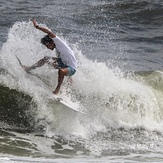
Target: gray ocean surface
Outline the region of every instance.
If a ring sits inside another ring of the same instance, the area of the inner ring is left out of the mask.
[[[163,68],[163,0],[92,0],[88,1],[84,0],[77,1],[73,0],[59,1],[61,0],[34,0],[0,0],[0,117],[0,162],[8,163],[15,162],[21,163],[38,162],[46,163],[59,162],[163,162]],[[39,25],[50,29],[66,41],[74,51],[77,59],[78,65],[77,73],[73,76],[73,84],[68,83],[66,77],[62,87],[61,95],[64,99],[76,106],[86,114],[82,114],[73,111],[61,105],[54,100],[51,93],[56,85],[57,77],[57,73],[53,68],[46,65],[40,69],[34,70],[30,75],[24,72],[17,61],[15,55],[19,57],[23,64],[28,65],[34,64],[37,60],[47,55],[54,56],[55,52],[50,51],[40,44],[40,40],[44,35],[42,32],[34,28],[31,21],[30,20],[35,19]]]

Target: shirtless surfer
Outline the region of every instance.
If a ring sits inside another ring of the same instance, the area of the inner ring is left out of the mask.
[[[41,43],[45,45],[48,49],[52,50],[56,49],[56,51],[57,57],[49,57],[47,56],[41,59],[36,63],[33,65],[28,67],[24,66],[25,70],[28,72],[31,70],[42,66],[46,63],[51,64],[54,68],[58,69],[58,83],[54,91],[53,92],[54,94],[58,94],[64,78],[64,76],[71,76],[75,74],[77,65],[73,50],[60,38],[55,34],[49,30],[43,27],[38,26],[35,20],[32,21],[35,28],[40,30],[47,34],[46,36],[41,39]]]

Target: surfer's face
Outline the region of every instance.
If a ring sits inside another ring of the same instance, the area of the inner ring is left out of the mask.
[[[50,42],[49,44],[49,42],[44,45],[49,49],[53,50],[55,47],[55,46],[54,42]]]

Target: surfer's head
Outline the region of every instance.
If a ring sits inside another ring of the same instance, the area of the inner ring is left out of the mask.
[[[50,35],[48,35],[44,36],[41,40],[42,45],[43,44],[49,49],[53,50],[55,48],[55,44],[53,40],[48,36]]]

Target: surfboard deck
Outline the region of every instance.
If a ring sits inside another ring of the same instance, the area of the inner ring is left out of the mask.
[[[53,99],[58,102],[70,109],[75,110],[73,111],[78,112],[82,114],[86,114],[85,113],[81,111],[77,108],[72,106],[72,104],[71,104],[68,102],[67,102],[62,98],[56,95],[53,95]],[[29,74],[31,73],[27,71],[26,71],[25,67],[21,62],[19,58],[15,55],[20,65],[23,69],[23,70]],[[38,78],[37,75],[36,77]]]
[[[78,112],[82,114],[86,114],[85,113],[81,111],[76,107],[72,106],[72,104],[70,104],[70,103],[66,101],[62,98],[56,95],[53,95],[54,99],[65,106],[75,111],[76,112]]]

